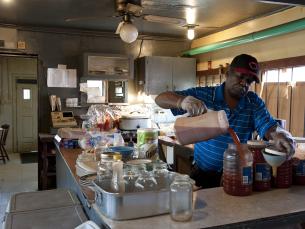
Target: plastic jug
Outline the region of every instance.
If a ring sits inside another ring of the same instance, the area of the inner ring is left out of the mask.
[[[174,126],[175,134],[178,141],[183,145],[190,144],[202,141],[205,141],[223,134],[227,133],[229,126],[225,111],[222,110],[218,111],[210,111],[206,113],[199,116],[191,117],[181,117],[176,119]]]

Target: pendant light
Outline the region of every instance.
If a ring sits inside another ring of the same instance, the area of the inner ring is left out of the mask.
[[[186,8],[186,20],[187,24],[185,26],[187,29],[187,37],[189,40],[193,40],[195,36],[195,27],[199,25],[197,25],[195,24],[196,18],[196,13],[194,8]]]
[[[123,19],[119,24],[116,30],[116,34],[119,34],[121,39],[125,42],[127,43],[131,43],[135,41],[137,39],[138,35],[138,31],[135,25],[132,24],[131,19],[129,14],[124,14]]]

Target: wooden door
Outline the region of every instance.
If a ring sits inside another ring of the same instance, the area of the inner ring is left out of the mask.
[[[37,84],[23,84],[17,83],[17,105],[16,109],[17,113],[17,151],[20,153],[25,152],[29,152],[33,150],[37,150],[37,118],[38,114],[37,105]]]

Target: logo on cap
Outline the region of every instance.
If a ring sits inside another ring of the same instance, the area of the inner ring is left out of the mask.
[[[253,62],[249,62],[249,66],[251,70],[256,71],[258,70],[258,64],[257,63],[252,61]]]

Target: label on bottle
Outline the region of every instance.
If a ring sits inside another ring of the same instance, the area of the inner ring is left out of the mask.
[[[300,160],[296,168],[296,176],[305,176],[305,160]]]
[[[269,181],[271,178],[271,171],[270,166],[266,163],[257,163],[255,166],[255,180],[258,181]]]
[[[243,185],[247,185],[252,184],[252,167],[250,166],[248,167],[243,167],[242,170],[242,183]]]

